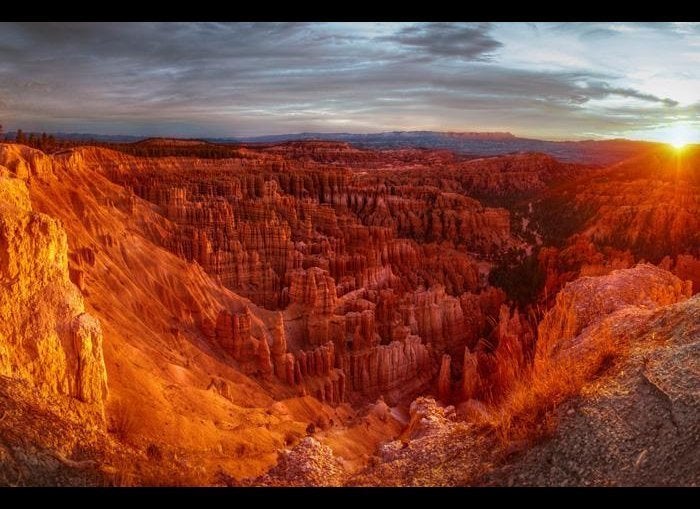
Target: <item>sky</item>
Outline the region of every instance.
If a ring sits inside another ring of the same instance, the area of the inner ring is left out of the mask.
[[[622,23],[604,23],[0,23],[0,122],[9,130],[200,137],[228,137],[307,132],[372,132],[404,130],[471,131],[507,131],[519,136],[549,139],[587,139],[623,137],[664,141],[700,141],[700,23]]]

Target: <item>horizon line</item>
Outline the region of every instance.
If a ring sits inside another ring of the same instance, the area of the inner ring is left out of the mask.
[[[510,137],[514,139],[550,142],[554,143],[579,142],[627,141],[665,144],[665,141],[647,138],[608,137],[602,134],[600,137],[562,138],[531,137],[527,135],[515,134],[510,131],[481,131],[471,130],[457,131],[453,130],[445,131],[424,129],[404,130],[391,130],[364,132],[340,131],[312,131],[290,132],[275,134],[234,135],[226,136],[218,135],[200,136],[178,135],[144,134],[111,134],[100,132],[52,131],[37,131],[18,128],[4,133],[4,137],[12,134],[16,135],[20,130],[27,134],[39,134],[73,136],[94,136],[120,138],[133,138],[135,142],[150,139],[167,139],[197,141],[238,141],[258,138],[287,137],[297,137],[318,135],[323,136],[367,136],[387,134],[401,134],[426,133],[448,135],[498,135]]]

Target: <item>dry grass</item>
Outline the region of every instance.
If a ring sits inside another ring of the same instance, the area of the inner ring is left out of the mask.
[[[113,434],[122,442],[127,442],[135,430],[137,422],[133,411],[130,406],[120,399],[111,406],[109,413],[109,420],[110,424],[109,428],[109,432]]]
[[[478,377],[479,381],[476,393],[479,399],[492,405],[496,404],[511,391],[518,381],[528,376],[531,366],[529,361],[532,345],[513,335],[505,335],[494,350],[488,341],[484,341],[476,353]]]
[[[577,371],[560,366],[550,366],[545,370],[535,373],[517,382],[510,392],[496,405],[492,408],[489,425],[494,428],[499,439],[503,443],[534,439],[545,436],[554,431],[556,424],[553,411],[564,401],[574,396],[578,393],[584,382],[583,378],[579,376]]]
[[[557,425],[555,409],[564,402],[580,394],[583,388],[597,378],[614,364],[616,360],[625,354],[625,341],[613,341],[612,336],[602,331],[603,335],[597,338],[594,346],[590,348],[554,358],[538,359],[532,368],[524,369],[512,361],[518,357],[515,352],[511,356],[505,355],[497,359],[494,374],[505,379],[498,386],[503,392],[493,397],[487,422],[481,422],[494,430],[502,445],[523,441],[531,442],[552,434]],[[504,361],[511,362],[507,365],[502,365]]]
[[[119,457],[115,457],[110,466],[104,469],[105,479],[105,485],[108,487],[128,487],[135,486],[135,476],[133,470],[133,462],[128,458],[124,456]]]
[[[144,469],[140,477],[140,483],[143,486],[162,487],[203,487],[212,486],[216,484],[222,484],[219,472],[209,472],[202,464],[202,458],[190,458],[186,461],[173,461],[166,465],[155,468]]]

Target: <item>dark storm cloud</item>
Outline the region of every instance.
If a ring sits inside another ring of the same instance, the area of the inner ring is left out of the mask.
[[[32,23],[4,24],[0,24],[0,121],[11,128],[195,136],[220,136],[317,130],[375,131],[385,129],[536,129],[575,135],[582,126],[589,130],[626,126],[626,121],[608,116],[599,103],[618,98],[640,102],[640,125],[653,126],[672,112],[679,114],[687,111],[676,99],[637,88],[609,69],[554,69],[535,64],[525,67],[507,62],[508,47],[499,39],[497,27],[481,24],[160,23]],[[593,26],[554,27],[572,36],[604,28]],[[538,37],[548,31],[536,27],[528,32]],[[537,50],[543,43],[526,39]],[[508,25],[500,33],[508,36]]]
[[[488,58],[491,53],[503,45],[490,35],[491,28],[490,24],[440,23],[429,23],[424,25],[413,25],[402,28],[396,34],[386,37],[385,40],[396,42],[413,50],[423,51],[433,56],[444,57],[452,57],[470,60],[483,60]]]

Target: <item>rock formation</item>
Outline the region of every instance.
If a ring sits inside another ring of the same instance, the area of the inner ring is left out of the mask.
[[[448,399],[451,393],[451,368],[450,370],[451,357],[447,354],[443,354],[438,380],[438,394],[440,399],[444,401]]]
[[[641,264],[631,269],[617,270],[606,276],[580,278],[569,284],[557,295],[555,305],[545,316],[538,328],[537,358],[544,359],[553,355],[560,349],[570,347],[571,341],[593,322],[620,309],[630,306],[652,309],[684,300],[691,295],[691,282],[683,281],[668,272],[649,264]]]
[[[256,481],[255,485],[282,486],[310,486],[314,487],[335,486],[341,484],[346,474],[340,459],[334,456],[333,452],[329,447],[325,446],[312,437],[306,437],[294,448],[283,452],[277,465],[267,474]]]
[[[602,312],[587,316],[586,325],[575,338],[565,339],[557,355],[548,359],[552,363],[565,362],[573,357],[579,361],[577,369],[594,371],[593,381],[583,394],[558,412],[559,426],[550,438],[526,451],[506,468],[495,470],[485,482],[492,484],[552,486],[571,485],[638,486],[676,486],[691,485],[697,481],[699,464],[697,436],[700,431],[700,378],[695,368],[700,338],[700,299],[697,295],[686,300],[688,286],[678,293],[679,280],[670,274],[647,265],[641,265],[627,271],[618,271],[585,283],[574,290],[581,293],[587,290],[602,291],[608,303]],[[615,362],[610,366],[583,366],[581,351],[585,349],[615,352]],[[635,281],[640,289],[656,284],[658,290],[634,299],[630,293],[615,300],[613,293],[619,283],[623,288]],[[595,430],[595,440],[591,441],[591,430]]]
[[[460,358],[466,345],[473,347],[488,325],[486,317],[495,312],[506,297],[486,285],[473,253],[488,255],[512,244],[507,210],[486,207],[463,195],[413,184],[414,175],[401,173],[401,186],[372,186],[373,177],[353,168],[367,163],[380,168],[393,160],[424,165],[435,161],[418,151],[367,153],[342,145],[307,143],[247,150],[244,157],[223,160],[139,159],[107,151],[81,151],[82,163],[153,204],[166,221],[157,229],[148,227],[152,240],[177,255],[202,267],[216,281],[264,308],[283,312],[272,330],[248,331],[248,320],[237,310],[223,308],[213,319],[202,320],[203,334],[229,352],[245,373],[268,377],[267,347],[275,379],[334,401],[343,391],[372,399],[383,393],[393,399],[428,386],[435,375],[443,353]],[[332,344],[333,354],[329,369],[316,358],[325,358]],[[323,155],[329,149],[336,160],[330,170]],[[77,272],[74,279],[82,285],[84,277]],[[311,377],[326,377],[325,381],[312,382]]]
[[[107,394],[107,379],[102,348],[103,337],[99,321],[86,313],[82,295],[69,278],[67,236],[59,222],[46,215],[33,211],[27,187],[24,181],[10,174],[0,166],[0,283],[2,287],[0,294],[0,375],[28,380],[45,396],[62,395],[71,396],[91,405],[101,413]]]
[[[656,264],[694,282],[694,293],[698,290],[698,276],[697,261],[700,257],[700,183],[697,169],[700,162],[700,150],[694,145],[680,154],[666,147],[661,147],[607,168],[588,173],[565,185],[551,189],[543,198],[536,202],[534,218],[539,232],[544,234],[545,241],[562,245],[557,247],[546,247],[539,252],[541,265],[547,274],[546,290],[553,297],[566,281],[571,281],[582,275],[602,275],[616,269],[628,268],[639,262],[648,262]]]
[[[404,483],[455,484],[468,478],[442,464],[455,458],[469,463],[468,475],[480,472],[485,436],[475,436],[473,422],[492,424],[503,417],[508,399],[541,364],[552,365],[603,345],[654,341],[650,334],[671,329],[656,321],[698,289],[698,266],[696,153],[671,171],[674,161],[658,151],[609,168],[598,169],[560,163],[546,156],[528,153],[477,160],[432,150],[364,150],[341,143],[317,142],[212,147],[230,157],[192,157],[183,141],[177,156],[134,157],[121,150],[92,147],[71,148],[49,155],[20,145],[0,145],[0,401],[13,401],[11,423],[41,415],[76,435],[31,432],[31,447],[61,447],[62,466],[82,461],[80,441],[92,432],[91,448],[149,457],[147,469],[129,472],[143,481],[150,471],[202,473],[192,484],[233,483],[247,478],[270,484],[339,483],[371,463],[389,483],[395,467]],[[98,427],[77,435],[61,413],[76,408],[105,416]],[[676,377],[651,367],[649,378],[669,392],[675,391]],[[532,283],[532,298],[524,302],[508,285]],[[0,456],[10,430],[0,414]],[[168,140],[151,140],[140,147],[169,148]],[[30,387],[46,404],[20,398]],[[510,262],[515,266],[501,280],[491,277]],[[680,324],[695,316],[684,313],[669,315]],[[434,394],[445,408],[424,394]]]

